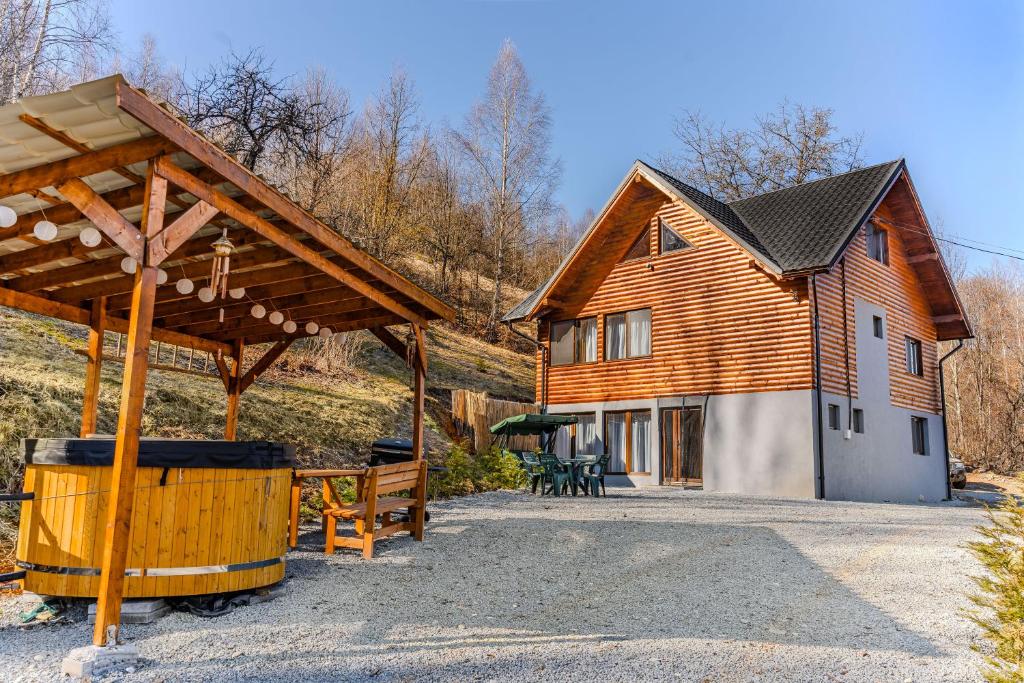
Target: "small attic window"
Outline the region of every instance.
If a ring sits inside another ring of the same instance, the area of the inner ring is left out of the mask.
[[[650,227],[647,227],[633,244],[623,258],[622,262],[649,257],[650,255]]]
[[[692,244],[685,239],[665,221],[659,218],[660,244],[660,253],[666,253],[684,249],[691,248]]]

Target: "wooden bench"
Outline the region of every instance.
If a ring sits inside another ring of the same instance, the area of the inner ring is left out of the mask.
[[[422,541],[424,525],[427,464],[424,459],[410,462],[367,468],[364,475],[357,480],[357,500],[353,503],[343,503],[330,478],[324,479],[324,516],[327,554],[332,554],[337,546],[362,549],[364,558],[372,558],[374,541],[402,531],[409,531],[417,541]],[[337,532],[338,520],[355,522],[355,535],[342,535]],[[391,514],[400,510],[408,510],[409,521],[392,521]],[[406,497],[388,496],[401,491],[410,491]],[[381,527],[377,528],[377,517],[381,519]]]

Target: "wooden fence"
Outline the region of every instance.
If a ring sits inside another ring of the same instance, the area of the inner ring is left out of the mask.
[[[489,398],[486,393],[460,389],[452,391],[452,415],[454,424],[459,436],[468,438],[475,452],[480,452],[487,449],[491,442],[490,426],[508,417],[524,413],[536,413],[540,411],[536,404],[518,402]],[[514,449],[532,449],[538,445],[536,437],[512,437],[510,447]]]

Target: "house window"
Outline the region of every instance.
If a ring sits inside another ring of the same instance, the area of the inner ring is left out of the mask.
[[[609,457],[608,473],[650,473],[650,436],[651,414],[649,410],[636,411],[608,412],[604,413],[605,427],[605,444]]]
[[[852,412],[852,428],[855,433],[864,433],[864,414],[862,409],[858,409],[854,408]]]
[[[873,316],[872,322],[873,324],[873,333],[876,338],[883,339],[884,337],[884,323],[882,317],[878,316]]]
[[[605,319],[605,360],[614,360],[647,356],[651,355],[651,309],[641,309],[624,313],[612,314],[607,315]]]
[[[887,231],[878,227],[873,223],[868,222],[866,229],[867,255],[872,259],[886,265],[889,265],[889,258],[888,235]]]
[[[922,348],[919,340],[909,337],[905,337],[905,356],[907,372],[919,376],[923,376]]]
[[[596,428],[596,416],[592,413],[574,414],[578,420],[576,424],[564,426],[560,428],[555,441],[555,451],[558,456],[564,458],[574,457],[579,454],[592,455],[598,453],[598,442]]]
[[[636,241],[632,244],[630,248],[622,259],[623,262],[649,257],[650,255],[650,241],[651,237],[650,230],[648,226],[641,234]]]
[[[840,430],[840,409],[838,405],[834,404],[828,404],[828,426],[830,430]]]
[[[551,323],[551,366],[597,361],[597,326],[595,317],[556,322]]]
[[[685,249],[693,246],[662,219],[659,218],[659,244],[661,253],[665,253]]]
[[[913,453],[917,455],[928,455],[928,449],[927,418],[912,416],[911,421]]]

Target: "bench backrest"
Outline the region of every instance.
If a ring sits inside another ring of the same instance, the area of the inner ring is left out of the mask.
[[[411,489],[418,493],[421,487],[425,485],[427,468],[426,460],[416,460],[407,462],[368,468],[365,480],[365,501],[374,496],[380,496],[399,491]]]

